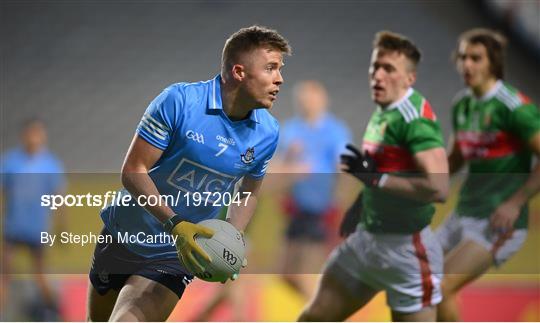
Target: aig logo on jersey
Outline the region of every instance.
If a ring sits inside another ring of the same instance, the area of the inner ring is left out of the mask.
[[[204,144],[204,135],[199,133],[192,130],[188,130],[186,133],[186,137],[189,139],[201,144]]]
[[[244,154],[241,154],[241,161],[245,164],[250,164],[255,160],[254,153],[254,147],[249,147]]]
[[[228,191],[231,186],[234,182],[236,178],[233,176],[227,175],[187,159],[183,158],[175,169],[168,178],[167,182],[171,185],[182,191],[191,193],[196,192],[221,192]]]

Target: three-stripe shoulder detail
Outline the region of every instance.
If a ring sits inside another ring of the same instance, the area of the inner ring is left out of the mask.
[[[165,140],[168,135],[170,131],[169,127],[158,121],[149,114],[145,113],[141,121],[140,125],[159,139],[164,140]]]
[[[420,118],[420,115],[418,111],[414,105],[410,101],[410,100],[405,100],[397,106],[398,109],[404,118],[407,123],[408,123],[416,119]]]
[[[468,88],[466,88],[461,90],[453,97],[452,102],[453,106],[454,105],[461,101],[463,99],[467,97],[470,97],[472,94],[471,90]]]
[[[523,100],[521,99],[517,93],[513,93],[507,88],[503,86],[499,89],[495,97],[503,103],[512,111],[524,104]]]

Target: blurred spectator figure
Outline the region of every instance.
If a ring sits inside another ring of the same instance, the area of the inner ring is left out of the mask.
[[[58,309],[54,293],[45,276],[45,267],[44,250],[40,240],[41,232],[49,231],[51,222],[51,209],[41,206],[41,195],[63,193],[64,185],[63,167],[58,158],[47,149],[47,133],[43,121],[36,119],[30,119],[23,124],[20,136],[21,143],[19,147],[7,151],[1,158],[1,179],[0,183],[4,202],[3,216],[2,277],[2,288],[0,292],[0,304],[4,309],[9,297],[10,275],[14,274],[12,266],[13,257],[22,249],[27,249],[30,255],[32,276],[39,291],[36,301],[29,307],[29,312],[33,320],[43,320],[50,321],[58,319]],[[56,228],[59,232],[63,224],[63,216],[57,215]]]
[[[286,235],[285,253],[282,271],[285,281],[303,296],[308,297],[312,294],[315,282],[311,274],[318,274],[326,255],[326,244],[330,234],[335,234],[335,228],[329,228],[331,222],[337,218],[334,203],[334,191],[339,160],[339,155],[345,148],[346,143],[351,140],[350,132],[344,123],[328,111],[328,97],[325,87],[317,81],[309,80],[298,83],[295,87],[294,94],[297,116],[285,122],[280,134],[277,159],[284,174],[289,169],[296,171],[303,169],[306,173],[301,176],[295,175],[295,182],[290,186],[284,206],[289,219]]]

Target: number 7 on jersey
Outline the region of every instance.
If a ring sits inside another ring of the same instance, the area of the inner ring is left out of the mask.
[[[222,149],[216,153],[215,156],[217,157],[224,153],[225,151],[229,146],[229,145],[223,143],[219,143],[218,146],[219,147]]]

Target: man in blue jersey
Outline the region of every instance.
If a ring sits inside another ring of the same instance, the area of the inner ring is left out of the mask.
[[[38,119],[30,119],[24,123],[21,133],[21,146],[8,151],[1,158],[1,177],[0,185],[5,203],[3,223],[2,270],[2,284],[7,287],[0,290],[0,306],[4,305],[5,298],[9,289],[9,274],[13,272],[10,267],[12,258],[19,247],[26,248],[30,253],[34,277],[40,294],[32,312],[36,319],[56,320],[57,307],[53,291],[45,277],[45,265],[43,249],[40,242],[41,232],[49,231],[51,223],[50,210],[40,205],[42,195],[63,193],[64,184],[63,168],[61,162],[46,147],[47,135],[44,123]],[[63,224],[63,217],[59,213],[55,218],[57,226]]]
[[[213,231],[195,223],[216,217],[224,202],[223,197],[237,187],[236,192],[242,192],[240,202],[229,205],[227,218],[239,230],[244,230],[255,210],[258,192],[268,164],[276,148],[278,137],[278,124],[268,111],[276,100],[282,80],[283,54],[291,54],[288,42],[274,30],[258,26],[238,30],[226,41],[222,55],[221,74],[208,81],[195,83],[179,83],[171,85],[152,101],[141,120],[124,162],[122,170],[122,179],[125,189],[118,193],[120,197],[129,195],[136,200],[149,197],[180,196],[173,206],[167,203],[142,207],[140,203],[125,205],[112,204],[101,212],[105,227],[103,233],[114,238],[142,233],[149,235],[169,234],[175,243],[168,241],[100,244],[96,248],[91,270],[88,303],[88,320],[162,321],[167,319],[195,273],[204,272],[204,265],[212,259],[194,241],[194,235],[212,237]],[[195,206],[196,196],[211,193],[210,198]]]
[[[304,275],[318,273],[325,259],[325,243],[330,237],[327,233],[329,229],[327,225],[334,212],[333,190],[335,190],[336,174],[339,169],[339,154],[345,152],[345,144],[351,141],[350,132],[344,123],[328,111],[328,95],[324,86],[319,81],[309,80],[298,83],[295,87],[294,93],[298,115],[285,123],[281,131],[278,158],[284,165],[284,170],[289,165],[303,165],[306,169],[306,175],[294,182],[289,192],[285,205],[285,210],[291,218],[286,231],[286,242],[283,273],[286,282],[305,297],[310,297],[315,285],[312,275]]]

